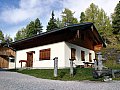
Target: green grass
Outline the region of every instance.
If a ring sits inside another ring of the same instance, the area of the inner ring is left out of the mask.
[[[105,66],[112,69],[120,69],[120,64],[116,63],[116,62],[118,58],[117,57],[120,53],[120,52],[116,52],[119,51],[120,51],[120,44],[117,44],[113,45],[108,45],[106,48],[102,49],[103,58],[106,54],[107,58],[107,59],[104,63],[103,61],[104,66]]]
[[[94,69],[90,68],[75,68],[74,71],[74,76],[70,76],[70,70],[68,69],[58,69],[58,77],[55,78],[53,74],[54,72],[54,70],[52,69],[31,69],[27,70],[29,69],[17,70],[15,71],[21,73],[26,74],[37,77],[38,78],[48,79],[57,80],[62,80],[66,81],[67,79],[67,81],[72,80],[72,81],[76,80],[74,81],[78,80],[76,81],[83,80],[93,80],[92,75],[92,70]]]
[[[104,63],[102,64],[105,66],[111,69],[119,69],[120,71],[120,64],[118,64],[114,61],[116,60],[109,60]]]
[[[54,74],[54,70],[52,69],[25,69],[21,70],[23,69],[14,70],[10,70],[8,71],[12,71],[20,73],[29,75],[39,78],[47,79],[56,80],[71,81],[80,81],[84,80],[97,81],[103,81],[104,78],[103,77],[98,79],[94,79],[92,76],[92,73],[93,69],[91,68],[75,68],[74,71],[74,76],[70,76],[70,70],[68,69],[58,69],[58,77],[54,77],[53,72]],[[113,80],[120,80],[120,77],[116,77],[118,78],[113,78]]]

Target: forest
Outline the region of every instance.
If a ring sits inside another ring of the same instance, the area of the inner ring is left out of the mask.
[[[100,8],[96,5],[93,3],[91,3],[89,7],[83,12],[80,12],[79,20],[75,17],[74,16],[75,12],[70,10],[69,8],[65,8],[61,13],[61,18],[55,18],[55,16],[54,11],[51,11],[51,17],[48,22],[48,25],[46,27],[46,32],[48,32],[59,28],[59,29],[66,26],[74,24],[82,23],[87,22],[93,22],[96,27],[98,31],[102,37],[102,38],[107,45],[119,45],[120,43],[120,12],[120,1],[116,6],[113,13],[112,12],[111,16],[107,16],[106,12],[101,8]],[[4,35],[1,29],[0,32],[0,39],[2,42],[6,42],[6,40],[9,40],[10,42],[20,40],[22,39],[31,37],[35,35],[40,34],[43,32],[43,28],[42,23],[39,18],[34,19],[36,20],[31,21],[24,27],[18,30],[15,37],[14,36],[14,40],[8,35]]]

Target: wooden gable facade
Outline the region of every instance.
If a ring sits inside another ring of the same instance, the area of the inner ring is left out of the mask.
[[[15,57],[15,51],[14,51],[11,49],[7,47],[0,46],[0,68],[9,68],[9,57]]]

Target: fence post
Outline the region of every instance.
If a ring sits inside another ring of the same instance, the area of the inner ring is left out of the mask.
[[[73,63],[74,59],[69,59],[70,61],[70,76],[73,76],[73,71],[74,73],[73,68]]]
[[[102,61],[102,55],[100,51],[98,54],[98,70],[102,70],[103,66]]]
[[[58,75],[58,57],[56,57],[52,60],[54,60],[54,77],[57,77]]]
[[[96,71],[98,68],[98,64],[96,59],[94,59],[94,67]]]

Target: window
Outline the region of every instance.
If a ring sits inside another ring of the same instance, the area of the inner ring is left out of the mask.
[[[92,55],[93,54],[89,53],[89,62],[92,62]]]
[[[13,57],[9,57],[10,62],[15,62],[15,58]]]
[[[76,49],[72,48],[71,49],[71,59],[74,59],[75,60],[76,53]]]
[[[50,49],[51,48],[47,49],[40,50],[40,55],[39,59],[42,60],[50,60]]]
[[[83,51],[81,51],[81,60],[84,61],[85,61],[85,52]]]
[[[10,59],[10,62],[15,62],[15,59]]]

